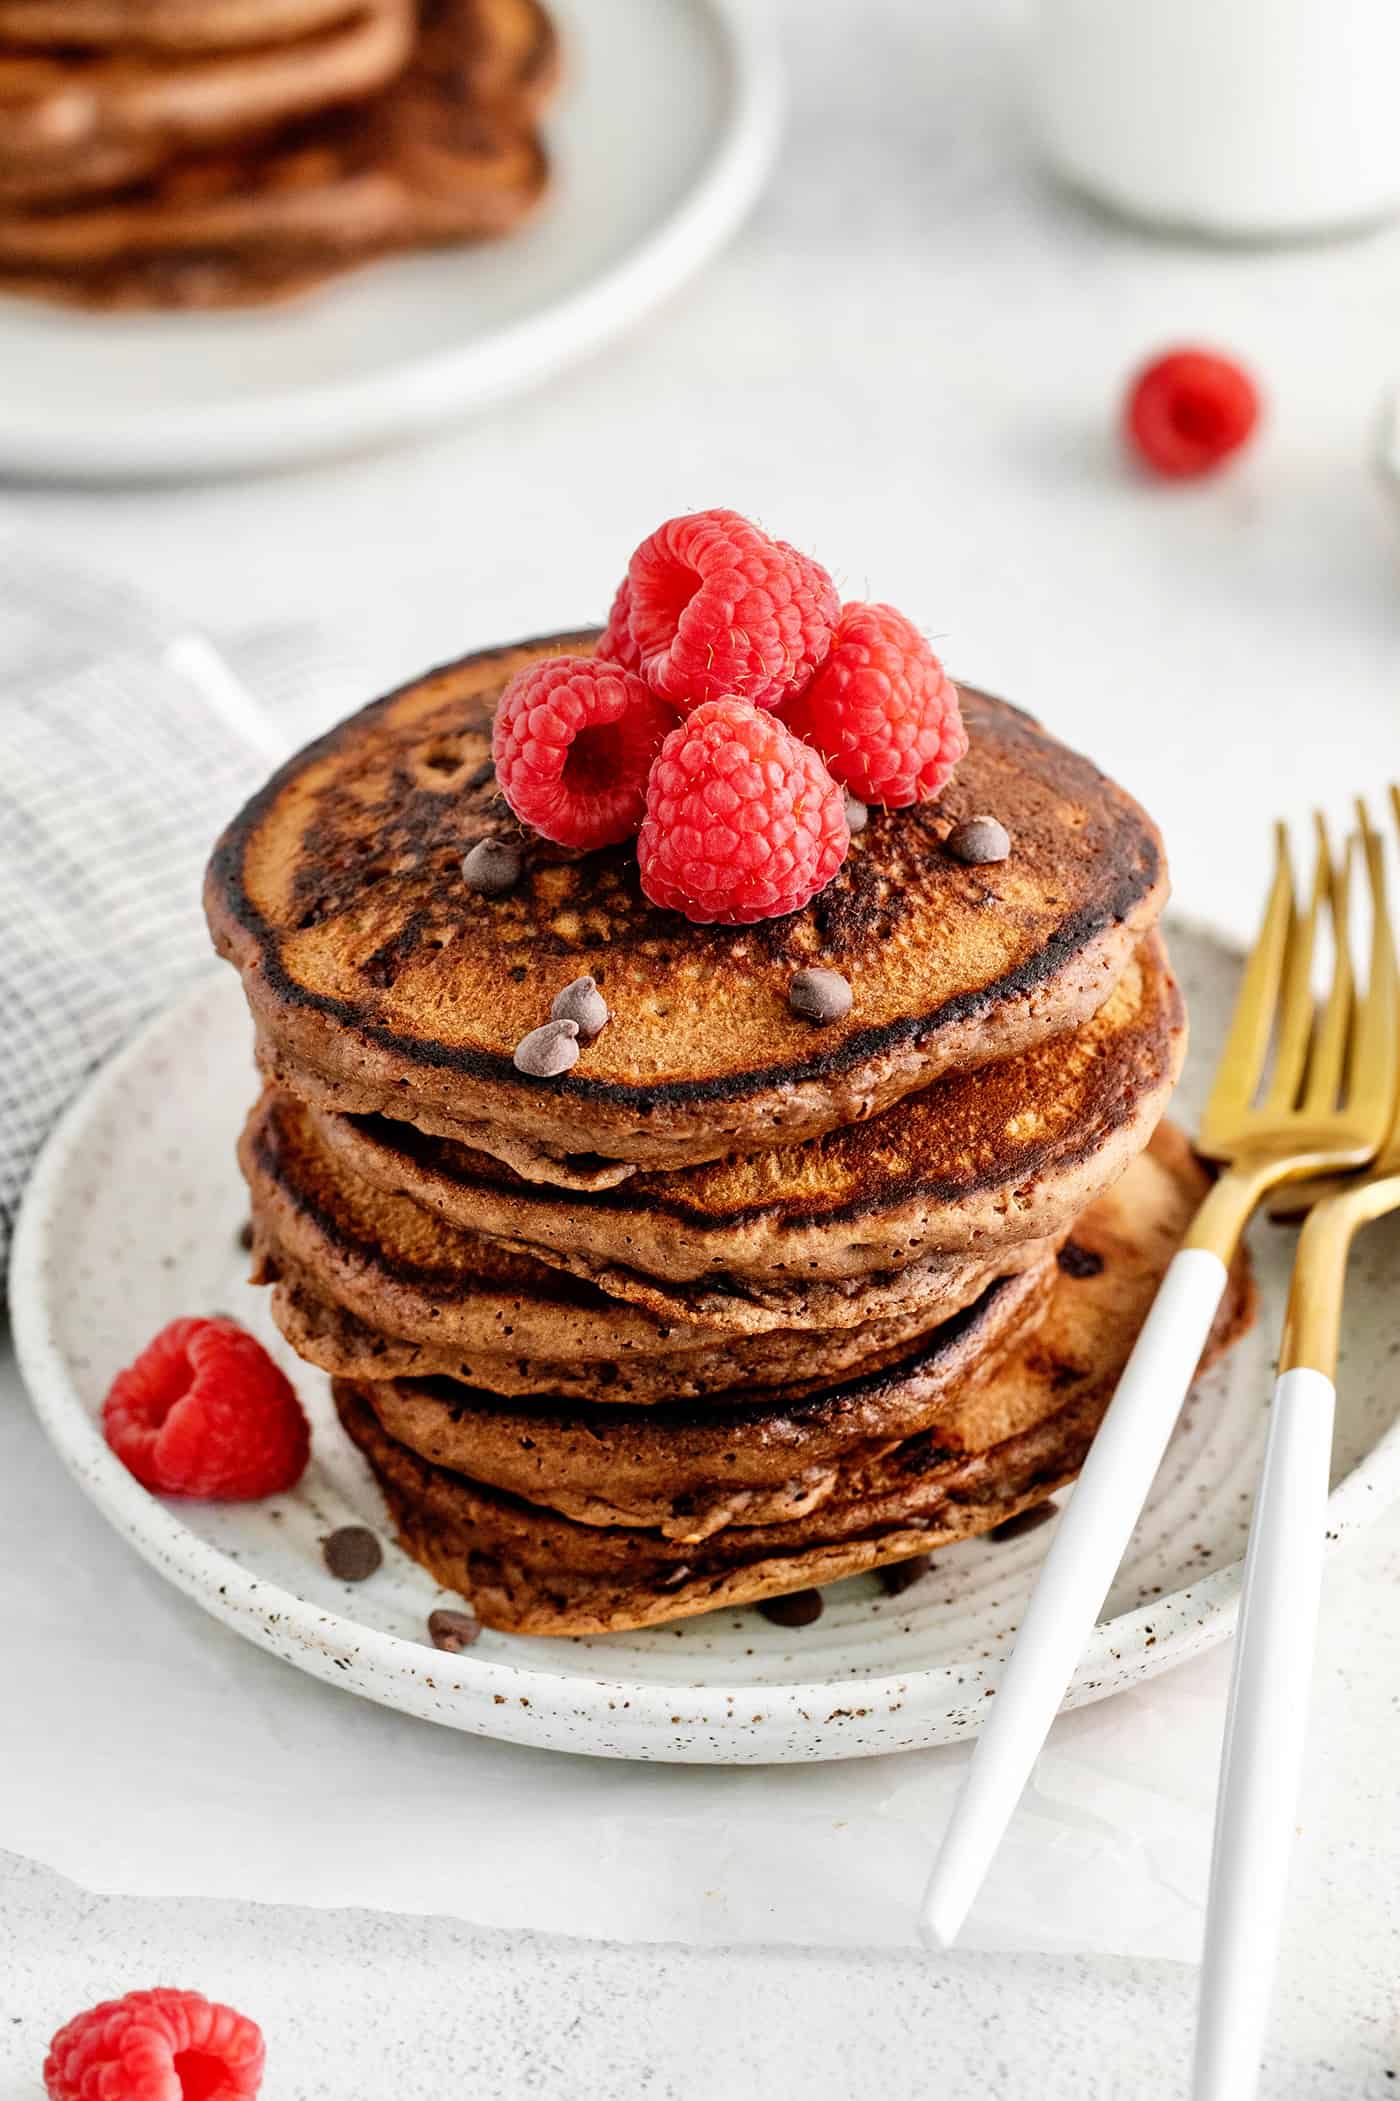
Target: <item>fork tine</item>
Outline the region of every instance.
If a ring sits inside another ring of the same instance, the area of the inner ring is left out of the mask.
[[[1295,915],[1294,881],[1286,826],[1279,822],[1275,827],[1275,869],[1269,897],[1252,950],[1247,960],[1228,1034],[1206,1110],[1206,1119],[1234,1116],[1249,1108],[1267,1057],[1284,960]]]
[[[1358,1002],[1356,1027],[1349,1070],[1348,1107],[1381,1104],[1391,1107],[1400,1065],[1400,975],[1387,899],[1384,850],[1363,799],[1357,798],[1356,809],[1371,895],[1372,919],[1367,991]],[[1400,796],[1395,792],[1397,821],[1400,825]]]
[[[1352,1024],[1356,982],[1351,957],[1349,925],[1350,872],[1352,841],[1348,839],[1330,877],[1330,902],[1334,952],[1331,988],[1317,1027],[1301,1106],[1306,1117],[1324,1117],[1337,1107],[1346,1052]],[[1330,861],[1325,822],[1320,813],[1315,818],[1321,853]]]
[[[1285,958],[1279,1004],[1279,1029],[1272,1074],[1261,1109],[1268,1114],[1281,1115],[1292,1110],[1301,1089],[1316,1009],[1311,983],[1316,924],[1321,904],[1329,895],[1330,859],[1325,838],[1318,839],[1312,886],[1306,911],[1300,915],[1294,910]]]

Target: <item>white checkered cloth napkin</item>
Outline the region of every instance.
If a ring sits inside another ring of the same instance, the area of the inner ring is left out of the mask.
[[[213,838],[266,771],[279,743],[262,711],[205,638],[183,630],[137,597],[0,536],[0,1278],[4,1273],[18,1201],[41,1144],[84,1078],[211,955],[200,909],[201,872]]]

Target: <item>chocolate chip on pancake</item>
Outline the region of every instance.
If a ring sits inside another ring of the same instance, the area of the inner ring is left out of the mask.
[[[997,819],[984,815],[979,815],[956,825],[945,840],[945,849],[952,858],[970,866],[1002,862],[1008,858],[1011,850],[1011,839],[1006,829]]]
[[[463,878],[469,890],[487,897],[505,896],[517,886],[523,870],[523,861],[518,848],[505,840],[483,839],[475,844],[464,857],[462,865]]]
[[[789,1003],[791,1010],[819,1027],[845,1018],[852,1006],[852,991],[849,981],[839,973],[822,968],[808,967],[796,973],[789,987]]]
[[[609,1020],[609,1011],[593,977],[586,975],[573,980],[556,995],[551,1006],[551,1016],[557,1020],[570,1020],[576,1024],[580,1040],[589,1042],[600,1033]]]
[[[576,1019],[553,1019],[531,1031],[515,1047],[513,1062],[518,1071],[530,1077],[555,1078],[568,1071],[578,1061],[580,1029]]]

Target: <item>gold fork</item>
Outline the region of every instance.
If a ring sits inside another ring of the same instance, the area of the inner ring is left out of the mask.
[[[1296,901],[1286,830],[1277,828],[1275,876],[1203,1123],[1202,1149],[1225,1165],[1169,1268],[1059,1524],[967,1774],[923,1903],[922,1930],[935,1945],[951,1946],[966,1916],[1058,1708],[1140,1514],[1213,1322],[1243,1230],[1261,1197],[1284,1180],[1362,1166],[1376,1154],[1389,1122],[1396,1061],[1397,989],[1378,847],[1365,858],[1373,899],[1373,931],[1367,989],[1358,993],[1351,965],[1347,919],[1349,854],[1337,868],[1320,821],[1312,893],[1305,908]],[[1315,1026],[1311,974],[1316,931],[1324,912],[1331,921],[1335,957],[1331,989]]]
[[[1386,1135],[1368,1174],[1317,1198],[1303,1225],[1295,1261],[1264,1463],[1250,1530],[1221,1769],[1196,2042],[1195,2101],[1248,2101],[1254,2090],[1268,2010],[1295,1816],[1321,1580],[1341,1313],[1349,1249],[1359,1227],[1400,1207],[1400,1105],[1397,1098]],[[1361,839],[1375,893],[1383,897],[1381,844],[1359,804]],[[1392,1054],[1391,1089],[1400,1088],[1400,1061]],[[1378,930],[1388,940],[1382,904],[1374,914]],[[1396,820],[1400,827],[1400,793],[1391,790]]]

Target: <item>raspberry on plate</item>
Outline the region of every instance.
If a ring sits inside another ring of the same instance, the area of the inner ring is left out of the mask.
[[[631,592],[629,579],[624,577],[615,594],[606,625],[596,647],[595,654],[597,658],[616,663],[640,676],[642,669],[642,658],[631,629]]]
[[[927,642],[909,620],[888,605],[852,602],[843,607],[831,651],[804,692],[784,712],[790,728],[821,752],[832,775],[864,802],[896,808],[937,797],[969,747],[956,689]]]
[[[628,573],[630,630],[649,686],[684,712],[711,699],[736,695],[762,707],[777,708],[806,682],[827,651],[839,612],[839,598],[831,579],[818,564],[731,511],[718,509],[677,517],[660,526],[633,554]]]
[[[637,845],[642,890],[653,903],[676,910],[695,922],[747,923],[796,911],[826,886],[842,865],[850,844],[844,797],[816,751],[796,737],[774,715],[733,696],[700,704],[664,741],[648,782],[646,815]]]
[[[1261,413],[1259,395],[1250,377],[1232,360],[1204,350],[1186,348],[1167,353],[1146,366],[1132,381],[1123,412],[1126,441],[1154,472],[1170,478],[1187,478],[1209,473],[1247,441]]]
[[[265,2058],[264,2040],[257,2025],[232,2009],[189,1991],[161,1988],[132,1992],[78,2014],[53,2036],[42,2075],[49,2101],[251,2101],[261,2087]]]
[[[293,1387],[259,1342],[229,1319],[181,1319],[169,1324],[113,1382],[103,1406],[103,1430],[110,1448],[143,1485],[160,1494],[222,1500],[254,1500],[291,1488],[304,1470],[310,1451],[310,1427]]]
[[[492,750],[500,789],[516,817],[546,838],[565,847],[592,849],[622,841],[636,834],[644,811],[647,775],[659,746],[676,719],[675,710],[656,698],[639,677],[618,665],[593,658],[559,656],[530,663],[509,682],[497,707]]]

